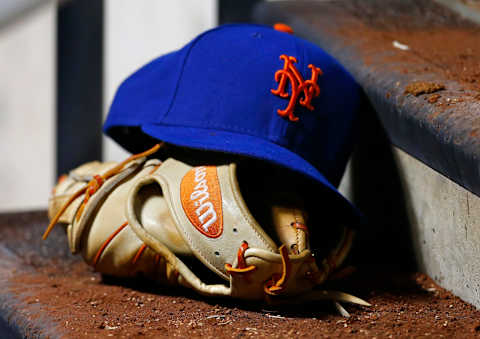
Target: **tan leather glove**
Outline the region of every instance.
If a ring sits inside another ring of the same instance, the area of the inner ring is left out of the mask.
[[[155,159],[146,161],[145,157],[157,149],[132,157],[121,164],[92,162],[79,167],[61,179],[55,188],[49,202],[49,215],[52,221],[44,236],[45,238],[57,222],[65,224],[70,248],[73,253],[80,252],[85,260],[101,273],[119,277],[132,277],[141,274],[158,282],[186,286],[206,296],[226,296],[244,299],[266,299],[271,302],[298,302],[314,298],[329,299],[367,305],[363,300],[341,292],[313,290],[320,284],[342,263],[350,248],[353,232],[346,228],[342,239],[331,255],[323,260],[319,269],[309,247],[308,231],[302,209],[291,205],[272,205],[270,209],[271,225],[260,226],[249,211],[240,191],[235,164],[193,167],[171,158],[163,162]],[[215,273],[218,281],[206,284],[198,263]],[[346,311],[340,307],[341,312],[346,315]]]

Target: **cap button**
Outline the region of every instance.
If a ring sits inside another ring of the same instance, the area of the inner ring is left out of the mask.
[[[289,26],[283,23],[275,23],[273,26],[273,27],[275,30],[290,34],[292,34],[294,33],[293,29]]]

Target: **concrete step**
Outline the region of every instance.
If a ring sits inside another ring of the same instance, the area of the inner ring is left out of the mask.
[[[319,45],[341,62],[363,87],[366,99],[360,130],[359,144],[341,188],[367,215],[371,222],[365,234],[362,252],[366,260],[391,261],[391,265],[405,265],[414,253],[418,267],[433,277],[438,283],[474,305],[480,307],[479,279],[480,267],[476,259],[480,257],[480,221],[476,208],[479,204],[480,186],[478,161],[480,157],[480,62],[476,59],[480,52],[480,27],[474,22],[479,16],[471,11],[460,14],[433,0],[347,0],[343,1],[296,1],[266,2],[257,7],[255,17],[258,22],[269,24],[280,21],[290,25],[297,34]]]

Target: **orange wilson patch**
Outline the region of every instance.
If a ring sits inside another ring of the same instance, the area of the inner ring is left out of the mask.
[[[217,238],[222,234],[223,228],[223,217],[221,191],[216,169],[214,166],[200,166],[192,169],[182,178],[180,190],[181,200],[183,209],[191,223],[203,234],[211,238]]]

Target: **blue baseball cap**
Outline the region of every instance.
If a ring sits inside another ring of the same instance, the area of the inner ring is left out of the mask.
[[[136,149],[128,132],[128,127],[135,127],[151,137],[179,146],[238,154],[265,160],[288,168],[304,175],[323,185],[331,195],[331,201],[340,204],[346,213],[359,219],[361,215],[336,189],[342,177],[353,145],[354,131],[360,104],[360,88],[350,75],[337,61],[316,45],[290,34],[263,25],[236,24],[221,26],[203,33],[179,50],[159,57],[141,68],[125,80],[117,91],[104,126],[104,132],[129,151],[136,152],[144,149]]]

